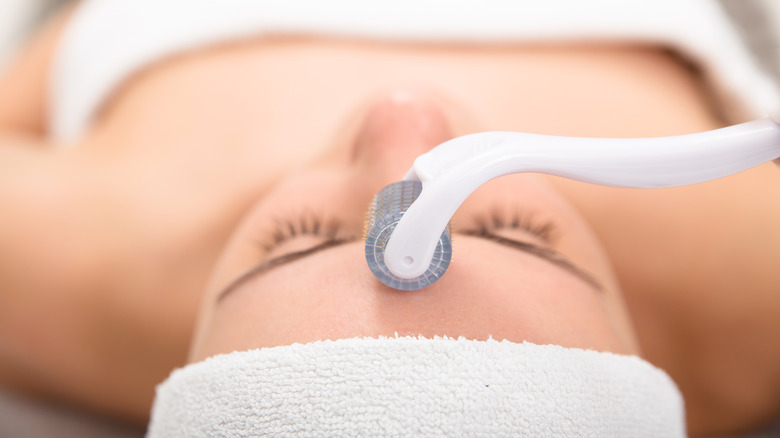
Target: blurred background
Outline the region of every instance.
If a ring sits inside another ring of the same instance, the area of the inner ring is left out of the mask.
[[[37,25],[57,9],[72,2],[72,0],[0,0],[0,69],[3,67],[18,47],[29,35]]]
[[[754,53],[761,59],[765,69],[780,83],[780,1],[774,0],[712,0],[720,3],[736,21],[746,42],[752,47]],[[60,8],[77,2],[77,0],[0,0],[0,72],[18,48],[40,24]],[[745,8],[740,6],[746,3],[754,4],[758,7]]]

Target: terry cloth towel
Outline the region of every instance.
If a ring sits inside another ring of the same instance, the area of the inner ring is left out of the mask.
[[[676,386],[664,372],[637,357],[547,345],[459,339],[399,337],[351,339],[300,344],[220,355],[175,371],[158,387],[147,437],[312,437],[321,436],[360,437],[453,436],[464,437],[685,437],[683,400]]]
[[[282,35],[331,37],[403,42],[500,44],[593,43],[654,45],[674,50],[703,72],[706,85],[731,123],[766,116],[767,111],[780,112],[780,97],[776,86],[760,69],[729,19],[712,0],[424,0],[287,0],[281,1],[207,0],[86,0],[81,2],[65,32],[51,71],[50,132],[58,139],[69,141],[83,134],[101,107],[129,77],[156,62],[171,56],[242,39]]]

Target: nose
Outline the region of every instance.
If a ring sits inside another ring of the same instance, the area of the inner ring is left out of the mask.
[[[413,91],[396,91],[379,100],[368,110],[355,139],[353,159],[363,171],[373,179],[381,180],[383,184],[400,180],[412,165],[415,158],[441,143],[454,137],[441,103],[425,93]]]

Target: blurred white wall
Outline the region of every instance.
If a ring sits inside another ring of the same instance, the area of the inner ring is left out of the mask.
[[[764,4],[767,9],[771,12],[770,17],[773,21],[775,25],[775,29],[778,30],[778,26],[780,26],[780,3],[776,0],[761,0],[761,3]],[[779,36],[780,35],[780,31],[778,31]]]

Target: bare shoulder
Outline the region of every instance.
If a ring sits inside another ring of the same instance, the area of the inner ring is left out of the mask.
[[[0,71],[0,149],[4,142],[12,141],[18,146],[18,140],[21,135],[40,138],[45,138],[47,88],[48,76],[55,51],[62,33],[76,6],[70,6],[61,11],[42,26],[20,50],[4,71]],[[15,140],[5,139],[12,134]]]

